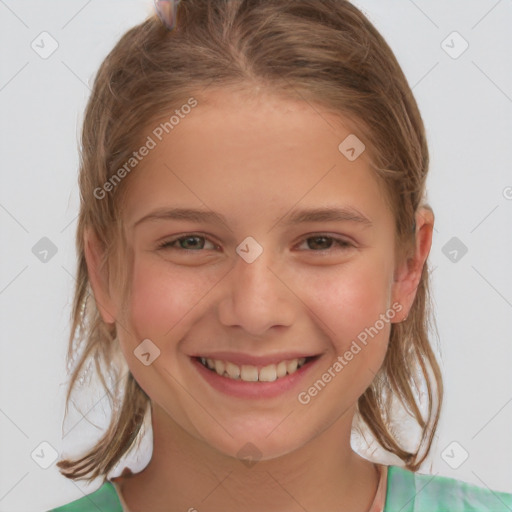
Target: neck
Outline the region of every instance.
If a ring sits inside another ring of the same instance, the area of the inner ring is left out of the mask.
[[[374,498],[378,483],[378,477],[375,465],[356,454],[350,447],[350,439],[353,411],[345,414],[306,445],[293,452],[275,459],[247,462],[223,455],[201,441],[191,436],[172,420],[159,406],[152,404],[153,450],[151,461],[143,471],[123,481],[120,488],[124,499],[131,512],[142,510],[170,510],[222,512],[240,511],[253,512],[264,510],[272,512],[336,510],[340,512],[367,512]]]

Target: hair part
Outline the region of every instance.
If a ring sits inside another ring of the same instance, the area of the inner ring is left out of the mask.
[[[104,248],[103,264],[115,283],[122,283],[122,297],[128,296],[130,284],[127,278],[133,261],[120,220],[124,194],[131,177],[127,176],[100,200],[94,193],[116,174],[148,134],[142,130],[195,97],[201,103],[211,89],[263,90],[314,104],[342,116],[366,146],[365,155],[381,182],[396,223],[395,249],[398,258],[410,258],[415,246],[415,214],[423,207],[429,155],[423,122],[411,89],[390,47],[363,13],[346,0],[181,0],[177,8],[177,26],[170,32],[155,14],[125,33],[101,64],[86,109],[82,132],[79,177],[81,203],[76,238],[78,267],[67,361],[75,358],[75,337],[85,343],[70,380],[66,400],[66,415],[70,396],[87,360],[94,358],[96,370],[113,406],[110,425],[99,441],[80,458],[60,460],[57,464],[63,475],[71,479],[93,480],[108,473],[133,446],[151,401],[128,370],[125,374],[122,405],[116,406],[115,396],[106,384],[99,361],[111,362],[120,351],[115,326],[104,324],[90,289],[84,250],[84,234],[91,228]],[[427,457],[439,418],[443,392],[441,372],[427,335],[432,320],[429,287],[429,268],[426,262],[410,313],[405,321],[392,325],[387,355],[377,376],[358,401],[358,412],[378,443],[386,450],[400,458],[406,468],[415,471]],[[391,396],[396,396],[423,431],[417,450],[409,451],[391,430]],[[428,411],[424,419],[413,387],[416,377],[425,379],[428,393]]]

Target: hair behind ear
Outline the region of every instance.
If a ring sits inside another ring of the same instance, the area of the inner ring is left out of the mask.
[[[94,294],[95,302],[104,322],[108,324],[114,324],[115,320],[114,309],[110,294],[108,269],[107,266],[106,249],[93,229],[87,228],[84,234],[84,252],[89,280]]]

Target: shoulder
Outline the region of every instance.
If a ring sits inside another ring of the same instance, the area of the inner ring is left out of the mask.
[[[77,500],[57,508],[53,509],[47,512],[97,512],[99,509],[103,512],[124,512],[115,489],[111,482],[106,481],[98,490]]]
[[[512,508],[512,494],[501,492],[478,486],[456,479],[439,475],[418,474],[397,466],[388,466],[388,477],[386,497],[384,512],[510,512]]]

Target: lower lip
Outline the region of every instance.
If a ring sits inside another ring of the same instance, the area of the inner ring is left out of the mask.
[[[297,386],[317,363],[319,358],[312,360],[304,365],[291,375],[287,375],[272,382],[248,382],[221,376],[214,371],[208,369],[197,360],[191,357],[192,362],[205,380],[215,389],[225,394],[236,397],[243,398],[251,398],[255,399],[262,398],[269,398],[281,395]]]

